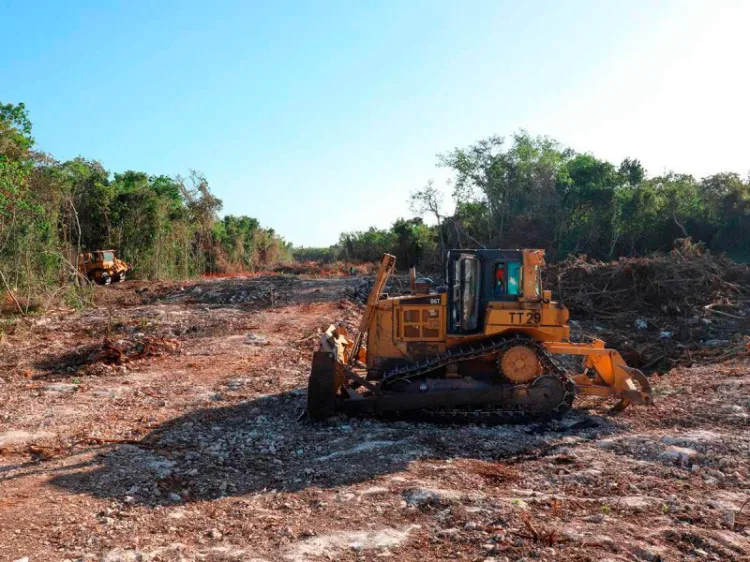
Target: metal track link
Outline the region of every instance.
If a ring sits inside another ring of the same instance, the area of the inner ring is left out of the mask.
[[[533,340],[518,336],[513,336],[474,343],[413,364],[403,366],[387,371],[377,387],[384,389],[395,380],[410,380],[451,364],[497,354],[517,345],[525,345],[534,350],[542,365],[544,375],[551,375],[559,380],[564,390],[562,401],[543,413],[520,405],[507,409],[496,408],[490,409],[453,409],[421,410],[419,418],[440,423],[479,423],[500,424],[525,423],[562,416],[571,408],[575,395],[575,385],[572,381],[541,344]],[[514,386],[529,387],[533,382],[529,384]]]

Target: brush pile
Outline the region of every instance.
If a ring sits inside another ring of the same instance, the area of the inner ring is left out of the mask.
[[[738,264],[725,257],[710,254],[687,239],[677,240],[673,251],[639,258],[625,258],[610,262],[590,262],[581,257],[547,266],[544,272],[545,288],[552,289],[554,298],[569,307],[573,320],[594,321],[593,331],[611,346],[625,351],[629,362],[635,366],[667,368],[679,363],[724,359],[747,351],[746,335],[750,334],[750,266]]]
[[[121,365],[129,361],[150,357],[154,357],[176,352],[180,346],[179,340],[168,338],[143,336],[138,338],[114,341],[106,337],[100,346],[89,357],[89,363],[97,363],[101,362],[107,364]]]
[[[180,351],[181,343],[178,339],[140,334],[136,334],[128,338],[116,339],[105,337],[102,342],[76,346],[63,354],[53,353],[43,355],[33,363],[34,368],[40,372],[33,378],[46,379],[63,374],[100,374],[100,369],[90,369],[101,364],[112,366],[121,366],[127,363],[149,358],[176,354]]]
[[[609,262],[587,262],[584,256],[548,266],[545,271],[545,285],[576,314],[597,315],[627,311],[657,312],[671,316],[693,315],[709,304],[712,308],[741,309],[750,299],[750,266],[738,264],[723,256],[715,256],[702,250],[687,240],[682,240],[677,248],[666,254],[656,254],[640,258],[626,258]]]

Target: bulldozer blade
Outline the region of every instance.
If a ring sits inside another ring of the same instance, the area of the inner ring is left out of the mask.
[[[335,360],[333,353],[325,351],[319,351],[314,353],[308,385],[307,404],[307,411],[312,419],[321,420],[336,414],[337,392],[343,383],[344,378],[341,364]]]

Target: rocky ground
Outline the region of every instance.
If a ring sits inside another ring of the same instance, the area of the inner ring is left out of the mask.
[[[335,321],[356,326],[360,307],[347,298],[359,281],[345,278],[313,280],[284,275],[273,277],[214,279],[180,285],[130,282],[97,290],[97,307],[80,312],[65,309],[4,323],[0,351],[0,561],[30,560],[177,561],[456,560],[496,561],[513,560],[750,560],[750,362],[746,357],[652,376],[657,402],[653,408],[632,407],[616,418],[605,414],[606,404],[582,401],[562,423],[491,427],[471,425],[454,427],[367,419],[336,419],[317,425],[302,419],[309,362],[320,329]]]

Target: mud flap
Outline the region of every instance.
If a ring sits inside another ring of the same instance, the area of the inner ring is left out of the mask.
[[[335,359],[332,353],[318,350],[313,356],[311,373],[309,379],[307,397],[307,411],[312,419],[319,420],[328,418],[336,413],[337,393],[344,381],[343,373],[340,365]]]

